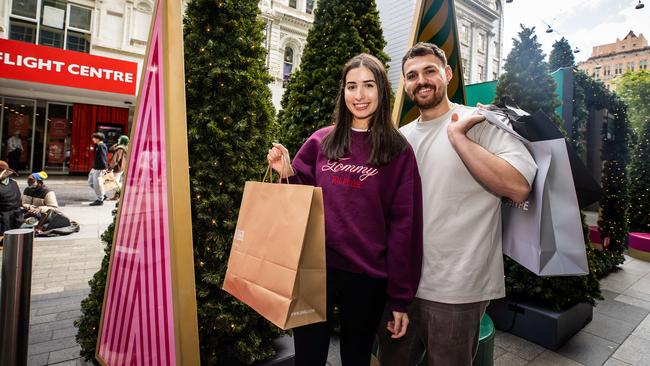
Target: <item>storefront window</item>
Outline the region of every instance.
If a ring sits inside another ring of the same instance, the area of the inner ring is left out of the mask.
[[[45,165],[44,168],[48,173],[67,173],[69,170],[70,154],[70,146],[72,138],[72,126],[71,122],[72,112],[72,105],[55,103],[47,103],[47,119],[45,135],[45,148],[43,153]]]
[[[29,171],[31,167],[32,133],[32,129],[35,113],[35,101],[15,98],[4,98],[2,106],[2,125],[0,138],[2,142],[1,155],[1,159],[7,161],[10,167],[17,171]]]

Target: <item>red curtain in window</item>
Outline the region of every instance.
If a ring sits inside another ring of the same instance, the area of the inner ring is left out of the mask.
[[[129,109],[125,108],[83,104],[74,104],[72,116],[72,139],[70,157],[70,173],[84,173],[89,172],[92,167],[93,155],[93,144],[91,138],[92,134],[107,126],[115,128],[120,126],[124,134],[128,135],[128,129]]]

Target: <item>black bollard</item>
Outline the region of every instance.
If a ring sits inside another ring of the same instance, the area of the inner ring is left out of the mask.
[[[34,232],[32,229],[16,229],[4,231],[3,255],[0,296],[0,365],[10,365],[23,366],[27,364],[29,325],[31,292],[32,260]]]

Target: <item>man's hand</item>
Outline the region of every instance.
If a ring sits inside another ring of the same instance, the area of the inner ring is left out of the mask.
[[[387,329],[392,333],[391,338],[394,339],[400,338],[405,335],[409,322],[407,313],[392,311],[394,320],[387,322]]]
[[[485,116],[475,114],[459,119],[458,113],[453,113],[451,118],[451,122],[448,127],[448,136],[453,147],[461,138],[466,136],[467,133],[473,126],[486,120]]]

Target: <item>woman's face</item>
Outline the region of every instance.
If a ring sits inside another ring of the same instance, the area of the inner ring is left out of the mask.
[[[370,118],[376,111],[378,107],[378,90],[375,78],[371,70],[364,66],[349,70],[347,74],[346,73],[344,94],[346,106],[353,116],[355,121],[367,124]]]

